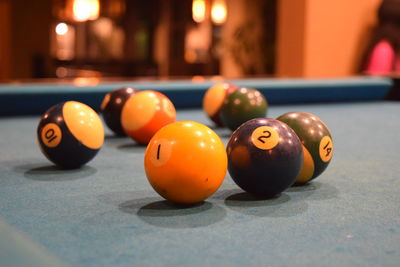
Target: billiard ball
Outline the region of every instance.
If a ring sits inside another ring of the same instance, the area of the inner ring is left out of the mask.
[[[139,144],[146,145],[157,131],[164,126],[175,121],[176,119],[176,111],[172,102],[164,95],[156,91],[147,90],[145,91],[139,91],[127,100],[122,110],[121,117],[122,126],[125,133]]]
[[[278,120],[267,118],[257,118],[248,121],[243,124],[234,131],[227,145],[228,165],[228,170],[234,182],[245,191],[256,196],[269,198],[277,195],[292,185],[295,181],[300,171],[303,161],[303,152],[301,143],[295,132],[286,124]]]
[[[125,103],[135,92],[135,90],[131,88],[121,88],[106,94],[101,104],[101,110],[104,121],[107,126],[117,135],[122,136],[126,135],[122,127],[121,120],[121,114],[122,108]]]
[[[44,113],[39,122],[37,129],[37,136],[39,147],[44,155],[57,166],[69,169],[78,168],[91,160],[97,154],[104,142],[104,129],[100,118],[94,110],[88,106],[82,103],[74,101],[67,101],[53,106]]]
[[[207,90],[203,98],[203,109],[207,116],[218,126],[223,126],[221,118],[221,111],[222,105],[226,97],[234,91],[238,89],[238,86],[228,83],[218,83]]]
[[[206,126],[197,122],[187,121],[178,121],[170,124],[164,127],[157,132],[150,141],[145,152],[144,163],[146,175],[151,185],[159,195],[172,202],[183,204],[192,204],[200,202],[204,200],[218,189],[222,183],[226,174],[227,168],[227,157],[224,145],[216,133]]]
[[[296,133],[302,142],[304,154],[304,161],[302,169],[296,181],[296,184],[305,184],[320,175],[327,167],[332,157],[334,148],[331,135],[329,129],[322,120],[312,114],[304,112],[289,112],[278,117],[277,119],[289,125]]]
[[[266,117],[267,113],[267,102],[265,98],[258,90],[250,88],[241,88],[236,90],[227,96],[225,99],[221,109],[221,117],[223,125],[227,127],[233,131],[243,123],[251,119],[257,118]]]

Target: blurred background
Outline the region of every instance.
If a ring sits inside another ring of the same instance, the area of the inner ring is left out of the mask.
[[[0,80],[45,78],[108,77],[166,77],[219,76],[234,78],[253,76],[294,77],[335,77],[352,76],[365,72],[375,45],[386,36],[376,35],[381,22],[382,0],[338,0],[332,1],[310,0],[159,0],[42,0],[38,1],[0,0]],[[385,12],[396,12],[400,9],[399,0],[392,0]],[[395,57],[399,54],[396,39],[387,38]],[[395,68],[380,73],[397,72]],[[399,20],[400,16],[394,14],[392,20]]]

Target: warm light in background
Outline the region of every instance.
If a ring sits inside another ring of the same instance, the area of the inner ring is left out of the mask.
[[[63,78],[67,77],[68,73],[68,69],[64,67],[57,67],[56,70],[56,76],[59,78]]]
[[[209,79],[212,81],[216,83],[224,82],[225,81],[224,77],[219,75],[214,75],[216,76],[213,76]]]
[[[76,21],[81,21],[94,20],[98,18],[99,16],[99,11],[100,7],[99,0],[74,0],[73,3],[73,16]]]
[[[205,81],[205,78],[203,76],[199,75],[196,75],[192,77],[191,81],[195,83],[200,83]]]
[[[205,0],[193,0],[192,7],[192,16],[194,21],[198,23],[199,23],[203,22],[205,18],[206,10]]]
[[[99,84],[100,80],[98,77],[79,77],[72,80],[74,85],[82,87],[83,86],[95,86]]]
[[[59,60],[72,60],[75,56],[75,28],[73,25],[69,25],[63,22],[60,22],[54,26],[52,36],[54,36],[51,45],[52,54]]]
[[[68,25],[65,23],[59,23],[58,25],[57,23],[55,30],[57,35],[66,35],[68,32]]]
[[[227,15],[227,9],[226,5],[225,0],[214,0],[212,4],[211,13],[211,18],[214,24],[222,24],[226,21]]]

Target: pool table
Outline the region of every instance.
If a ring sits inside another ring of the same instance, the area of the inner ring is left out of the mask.
[[[153,190],[146,178],[143,165],[145,147],[137,144],[127,137],[116,137],[107,128],[104,145],[96,157],[85,166],[75,170],[61,170],[56,168],[41,154],[36,141],[36,128],[40,114],[51,102],[70,97],[97,106],[105,92],[127,84],[142,89],[154,88],[170,95],[177,107],[177,119],[198,121],[212,127],[226,145],[231,133],[228,129],[215,127],[201,109],[201,97],[212,81],[162,81],[142,83],[117,82],[78,87],[72,84],[0,84],[0,101],[7,103],[1,105],[0,132],[0,266],[400,266],[400,102],[383,100],[392,83],[387,79],[360,79],[319,81],[299,80],[237,80],[243,86],[259,87],[270,101],[268,117],[275,117],[290,111],[306,111],[314,114],[323,120],[330,128],[335,146],[333,158],[326,171],[308,185],[291,187],[273,199],[256,199],[236,186],[228,174],[219,190],[199,205],[177,206],[166,201]]]

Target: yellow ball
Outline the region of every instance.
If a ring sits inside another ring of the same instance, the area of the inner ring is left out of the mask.
[[[223,182],[227,169],[227,157],[224,145],[216,133],[204,125],[196,122],[188,121],[181,121],[172,123],[164,127],[156,133],[150,141],[145,152],[144,164],[147,177],[150,183],[157,193],[166,199],[175,203],[192,204],[203,201],[217,190]]]

